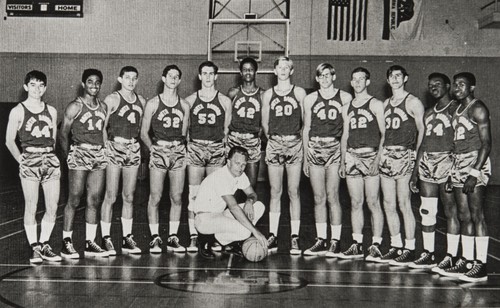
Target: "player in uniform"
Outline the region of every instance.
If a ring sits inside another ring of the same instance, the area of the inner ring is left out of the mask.
[[[453,163],[453,139],[454,133],[452,125],[452,116],[457,106],[456,102],[450,98],[449,92],[451,83],[449,78],[445,75],[440,73],[431,73],[428,78],[428,91],[436,100],[436,104],[425,112],[424,118],[425,134],[417,155],[416,163],[410,183],[411,190],[416,193],[420,192],[421,203],[420,208],[420,213],[422,220],[423,251],[419,258],[408,266],[412,268],[433,268],[433,271],[439,272],[445,268],[452,267],[457,256],[459,240],[460,224],[458,220],[455,200],[452,192],[447,190],[447,185]],[[447,222],[447,256],[437,265],[434,254],[436,217],[438,210],[438,197],[442,201]],[[417,175],[420,182],[417,188]]]
[[[370,83],[370,72],[366,69],[358,66],[351,74],[351,85],[354,90],[355,96],[354,100],[343,108],[344,124],[341,146],[342,156],[340,171],[341,176],[346,178],[347,185],[351,201],[351,218],[353,242],[349,249],[338,256],[345,259],[364,258],[363,248],[362,250],[364,219],[363,207],[365,199],[372,216],[371,222],[373,236],[371,245],[368,249],[367,261],[374,261],[381,257],[380,247],[384,222],[384,218],[379,197],[380,187],[379,166],[385,135],[384,107],[382,102],[367,93],[367,88]]]
[[[141,130],[141,137],[146,147],[150,148],[150,194],[148,204],[148,220],[152,239],[150,243],[150,252],[160,254],[162,241],[159,235],[159,225],[158,208],[163,192],[164,182],[167,172],[169,176],[170,201],[171,205],[169,219],[169,236],[167,240],[167,251],[186,252],[185,247],[181,246],[177,234],[180,222],[182,207],[182,194],[184,187],[186,163],[186,139],[189,117],[189,104],[178,96],[177,89],[181,81],[182,71],[175,65],[167,65],[163,71],[162,78],[164,85],[163,92],[147,102],[144,113]],[[149,135],[151,128],[153,137]]]
[[[340,141],[342,134],[343,121],[342,114],[342,106],[349,103],[353,98],[350,94],[334,87],[333,83],[336,78],[335,71],[330,63],[320,63],[316,70],[316,81],[320,84],[320,89],[306,96],[304,100],[304,124],[302,136],[305,156],[304,165],[304,173],[309,176],[314,196],[314,213],[317,237],[314,245],[304,251],[304,255],[324,255],[335,258],[340,252],[340,241],[342,218],[342,210],[339,200],[339,187],[340,179],[339,174],[340,154]],[[331,224],[331,239],[330,244],[327,248],[327,228],[328,216]]]
[[[302,105],[306,94],[305,90],[292,84],[290,78],[293,73],[293,63],[288,57],[280,56],[274,63],[274,72],[277,77],[277,85],[264,92],[262,103],[262,128],[268,140],[266,151],[266,161],[268,168],[270,187],[270,203],[268,248],[271,253],[278,250],[278,228],[281,209],[281,200],[284,170],[286,170],[288,183],[288,193],[290,201],[291,231],[291,240],[290,253],[295,255],[301,253],[299,246],[300,213],[301,209],[299,188],[303,155],[303,148],[301,135],[303,111]]]
[[[190,234],[190,243],[187,249],[189,253],[198,251],[198,246],[205,243],[197,243],[197,232],[194,223],[194,215],[192,211],[192,205],[196,197],[200,184],[205,176],[224,166],[225,162],[225,148],[226,138],[231,117],[231,100],[226,96],[215,89],[215,82],[217,78],[218,67],[212,61],[205,61],[199,65],[199,78],[201,82],[201,89],[190,95],[186,100],[190,106],[189,128],[188,157],[188,176],[189,190],[188,223]],[[214,250],[219,250],[222,248],[218,247]]]
[[[491,148],[491,131],[489,110],[482,101],[474,97],[474,92],[476,85],[476,78],[472,73],[464,72],[454,75],[453,92],[459,104],[453,116],[452,124],[455,132],[454,139],[454,148],[455,160],[452,169],[452,180],[455,199],[457,203],[461,229],[462,256],[453,267],[443,270],[440,274],[457,277],[462,281],[473,282],[484,281],[488,278],[486,265],[489,239],[484,216],[484,204],[487,183],[491,174],[491,166],[489,156]]]
[[[30,259],[31,263],[41,263],[45,260],[52,261],[61,261],[61,257],[53,252],[48,242],[55,223],[60,189],[60,163],[54,152],[57,124],[57,112],[55,108],[42,101],[47,85],[47,76],[41,71],[31,71],[26,75],[23,86],[28,95],[27,99],[15,106],[10,113],[6,134],[6,145],[10,152],[19,164],[19,174],[25,201],[24,222],[24,227],[32,253]],[[39,239],[37,235],[36,208],[37,210],[40,183],[44,192],[46,210],[41,222],[41,231]],[[18,136],[22,147],[22,153],[16,143],[16,135]]]
[[[255,190],[259,169],[259,165],[261,157],[261,141],[260,137],[261,125],[261,99],[263,90],[257,86],[255,81],[258,68],[257,62],[252,58],[244,58],[240,63],[240,73],[242,77],[242,82],[241,86],[230,89],[228,95],[232,102],[232,118],[227,139],[229,149],[235,146],[240,146],[246,149],[249,154],[249,158],[245,172],[249,178],[251,184]]]
[[[107,96],[104,101],[108,109],[105,125],[107,132],[106,152],[108,159],[108,165],[106,169],[106,191],[101,211],[101,228],[103,239],[103,245],[110,255],[117,255],[110,236],[112,209],[118,195],[120,175],[123,181],[122,196],[123,203],[121,217],[123,238],[122,245],[122,253],[140,254],[141,250],[134,241],[132,233],[133,213],[133,201],[137,178],[138,170],[141,160],[139,137],[142,117],[145,104],[145,99],[134,91],[137,84],[139,75],[137,69],[131,66],[126,66],[121,69],[118,81],[121,85],[121,89]]]
[[[391,88],[393,96],[384,102],[385,112],[386,133],[380,166],[381,184],[383,196],[383,204],[391,237],[391,249],[377,261],[394,265],[407,265],[415,259],[415,220],[411,206],[409,182],[413,171],[415,160],[415,153],[419,148],[423,138],[424,128],[423,122],[424,106],[419,99],[405,90],[405,84],[408,80],[408,74],[402,66],[394,65],[387,70],[387,81]],[[401,237],[399,216],[397,210],[398,206],[402,214],[405,234],[405,242],[404,249]]]
[[[91,256],[108,257],[108,252],[102,249],[95,241],[99,208],[104,190],[105,176],[105,170],[107,163],[105,155],[103,129],[107,111],[105,106],[98,98],[103,78],[102,72],[95,69],[86,69],[82,75],[83,95],[78,97],[66,107],[61,132],[61,144],[63,156],[67,161],[69,171],[68,176],[69,188],[68,199],[64,212],[63,241],[61,255],[65,258],[78,259],[79,255],[74,248],[72,240],[74,218],[76,209],[86,188],[87,188],[85,217],[86,223],[86,235],[85,256]],[[71,147],[68,139],[71,131],[72,141]]]

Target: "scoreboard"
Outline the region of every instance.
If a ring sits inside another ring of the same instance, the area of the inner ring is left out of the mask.
[[[6,12],[8,17],[83,17],[83,0],[6,0]]]

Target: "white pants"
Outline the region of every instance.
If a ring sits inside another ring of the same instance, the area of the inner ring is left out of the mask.
[[[225,211],[217,213],[203,212],[196,214],[195,219],[195,227],[200,233],[207,234],[214,234],[216,239],[218,240],[221,245],[226,245],[232,242],[245,240],[251,236],[251,232],[239,222],[235,218],[228,208]],[[259,219],[264,215],[265,207],[262,202],[258,201],[253,204],[254,210],[254,218],[251,224],[255,225]],[[242,209],[245,203],[240,203],[239,205]]]

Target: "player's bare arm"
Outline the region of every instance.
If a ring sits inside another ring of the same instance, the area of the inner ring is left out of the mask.
[[[238,87],[233,87],[229,89],[228,93],[228,97],[229,97],[231,101],[233,100],[240,90]]]
[[[308,149],[309,135],[311,123],[312,111],[312,106],[317,98],[317,92],[313,92],[305,97],[304,102],[304,118],[303,116],[304,121],[302,135],[304,152],[307,156]],[[307,177],[309,175],[309,167],[307,163],[307,159],[303,159],[303,170]]]
[[[69,134],[73,123],[75,119],[81,111],[82,107],[82,103],[78,100],[75,100],[68,104],[65,110],[63,121],[61,127],[60,138],[60,142],[64,158],[66,158],[68,154],[69,148]]]
[[[104,104],[106,105],[107,111],[104,126],[103,133],[105,142],[108,140],[107,129],[110,115],[115,112],[119,105],[120,101],[120,97],[118,93],[114,92],[106,97],[104,100]]]
[[[424,105],[422,103],[416,96],[410,95],[408,99],[407,104],[409,114],[413,117],[416,125],[417,131],[417,138],[416,151],[418,152],[424,136],[425,132],[425,127],[423,122],[423,118],[425,111]]]
[[[149,135],[149,132],[151,127],[151,123],[152,117],[156,111],[159,105],[159,100],[158,96],[155,96],[155,97],[148,101],[145,107],[141,125],[141,129],[140,133],[141,139],[144,143],[148,149],[152,147],[152,141]]]
[[[415,164],[410,181],[410,188],[413,193],[418,193],[419,191],[417,184],[418,180],[418,173],[419,169],[418,167],[420,163],[421,158],[423,155],[423,149],[420,147],[417,152],[417,154]],[[429,109],[424,112],[424,120],[431,111],[432,113],[432,109]],[[427,129],[425,126],[425,122],[424,124],[424,132],[423,141],[426,137],[427,133]]]
[[[262,127],[263,131],[267,138],[269,138],[269,120],[270,106],[270,102],[272,95],[272,88],[265,91],[262,97]]]
[[[383,145],[385,141],[385,133],[386,131],[384,113],[384,107],[383,102],[377,99],[373,98],[370,103],[370,108],[376,117],[380,135],[380,140],[377,155],[370,169],[370,175],[374,175],[378,173],[379,163],[382,155]]]
[[[342,106],[342,116],[344,120],[343,123],[343,131],[340,144],[341,152],[341,160],[338,173],[341,178],[345,178],[346,174],[345,167],[346,169],[345,163],[347,148],[347,143],[349,136],[349,132],[350,118],[348,114],[348,110],[350,105],[352,101]]]
[[[296,98],[300,105],[302,110],[301,117],[303,120],[304,116],[304,100],[307,94],[305,90],[303,88],[299,87],[296,86],[294,89],[294,93]]]
[[[9,116],[9,120],[7,125],[6,136],[6,145],[12,155],[19,164],[20,158],[21,153],[19,149],[16,144],[15,140],[17,135],[17,132],[21,127],[24,116],[24,108],[19,104],[12,109]]]
[[[185,137],[187,137],[188,130],[189,124],[190,104],[184,99],[181,99],[181,106],[183,110],[184,114],[182,131],[182,135]]]
[[[224,128],[224,142],[226,142],[228,133],[229,133],[229,126],[231,122],[232,113],[231,110],[232,106],[231,101],[228,97],[219,92],[219,100],[221,104],[225,111]]]

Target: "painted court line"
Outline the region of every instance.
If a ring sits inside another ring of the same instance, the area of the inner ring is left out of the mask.
[[[23,218],[25,217],[21,217],[14,219],[1,223],[0,222],[0,226],[6,225],[17,221],[25,219]],[[45,212],[45,210],[41,210],[41,211],[36,212],[36,215],[38,215]],[[67,204],[61,204],[57,206],[59,207],[58,208],[65,206]]]

